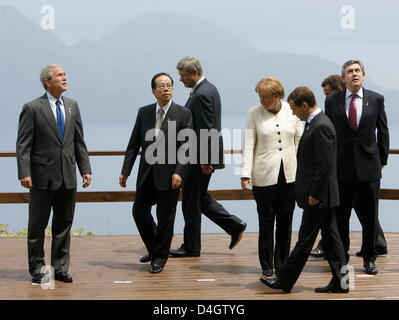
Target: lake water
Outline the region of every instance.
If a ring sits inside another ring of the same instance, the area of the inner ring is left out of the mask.
[[[90,231],[97,235],[118,234],[138,234],[131,213],[132,203],[77,203],[73,228],[82,228],[86,231]],[[86,140],[89,150],[124,150],[128,141],[133,124],[133,120],[129,123],[95,123],[85,122],[85,132]],[[124,157],[115,157],[91,157],[93,176],[92,184],[88,191],[112,191],[121,190],[118,183],[118,178]],[[218,170],[212,177],[210,189],[236,189],[240,188],[238,172],[240,156],[236,155],[233,159],[226,156],[226,162],[230,162],[224,170]],[[9,230],[19,231],[27,226],[27,204],[1,204],[0,209],[0,224],[9,224]],[[254,201],[221,201],[226,209],[248,223],[247,232],[258,232],[258,218]],[[14,158],[0,158],[1,163],[1,171],[0,192],[24,192],[17,179],[16,162]],[[399,232],[399,201],[382,200],[380,204],[380,222],[385,232]],[[389,165],[383,170],[382,188],[399,189],[399,155],[390,155]],[[0,151],[15,151],[16,128],[17,124],[2,124],[1,129]],[[223,128],[239,130],[244,126],[246,110],[242,115],[224,116],[223,121]],[[224,231],[204,216],[202,231],[206,233],[219,233]],[[180,203],[176,215],[175,233],[182,233],[184,224]],[[399,129],[391,127],[391,148],[399,148]],[[293,230],[298,231],[301,218],[301,210],[296,208],[293,221]],[[240,148],[241,139],[236,130],[236,136],[233,140],[233,145],[225,143],[225,149],[233,148]],[[136,164],[128,182],[127,190],[134,190],[137,166]],[[360,225],[354,213],[351,222],[351,229],[355,231],[361,231]]]

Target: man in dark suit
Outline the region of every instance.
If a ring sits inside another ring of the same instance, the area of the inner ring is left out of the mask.
[[[327,96],[336,92],[344,90],[345,86],[340,75],[335,75],[335,74],[329,76],[323,80],[321,86],[323,89],[323,93]],[[312,249],[310,256],[318,258],[320,257],[324,257],[324,251],[322,245],[322,240],[320,240],[316,248]]]
[[[302,271],[311,251],[319,230],[321,229],[323,244],[333,277],[327,286],[314,289],[316,292],[323,293],[329,292],[338,293],[344,293],[349,292],[349,286],[343,278],[345,259],[343,247],[337,227],[335,214],[333,208],[339,206],[339,196],[336,172],[336,134],[330,119],[323,114],[317,104],[313,93],[308,87],[297,87],[288,97],[288,102],[295,115],[302,120],[306,121],[304,132],[299,143],[297,157],[297,170],[295,182],[295,196],[298,206],[304,209],[297,242],[286,262],[279,268],[278,278],[260,278],[261,282],[272,289],[281,289],[285,292],[290,292]]]
[[[184,243],[177,250],[171,250],[170,254],[175,257],[200,256],[201,246],[201,212],[231,236],[230,250],[239,242],[247,224],[237,217],[227,212],[225,208],[212,198],[207,191],[212,174],[215,170],[224,168],[224,156],[223,141],[221,133],[221,101],[218,91],[214,85],[207,81],[203,75],[201,65],[198,59],[191,57],[185,57],[178,63],[177,67],[181,80],[187,88],[192,88],[189,99],[185,105],[193,114],[193,125],[197,138],[197,164],[191,164],[183,187],[183,197],[182,206],[185,223],[184,232]]]
[[[189,146],[188,142],[179,141],[179,133],[186,129],[192,129],[192,119],[191,112],[187,109],[172,102],[173,80],[167,73],[159,73],[154,76],[151,82],[152,91],[158,102],[140,108],[137,115],[136,122],[127,147],[122,169],[119,179],[121,187],[126,187],[126,183],[141,147],[142,151],[136,186],[136,199],[133,206],[133,216],[139,232],[148,252],[140,261],[145,262],[151,261],[150,273],[158,273],[162,271],[167,261],[173,235],[174,222],[180,187],[185,176],[188,166],[182,157]],[[156,204],[157,225],[151,214],[151,207]]]
[[[327,97],[325,103],[325,113],[331,120],[337,133],[338,153],[338,178],[341,203],[337,211],[337,220],[340,233],[348,262],[350,245],[349,232],[349,223],[352,207],[355,207],[360,222],[362,226],[362,244],[360,252],[363,257],[366,274],[376,275],[378,271],[375,262],[378,253],[376,249],[376,242],[378,234],[378,204],[381,174],[381,170],[387,163],[389,148],[389,134],[383,96],[377,93],[363,88],[363,83],[365,79],[364,65],[358,60],[349,60],[342,66],[342,76],[346,87],[345,91],[335,93]]]
[[[23,187],[30,189],[28,232],[28,247],[29,269],[33,283],[41,283],[44,274],[41,269],[45,267],[44,248],[45,229],[48,223],[51,210],[53,208],[51,259],[51,263],[55,273],[55,279],[65,282],[73,282],[72,276],[68,272],[70,261],[70,231],[72,226],[75,206],[77,182],[76,177],[76,163],[83,178],[83,188],[89,187],[91,180],[91,169],[87,150],[84,139],[82,123],[79,108],[77,102],[62,95],[67,89],[67,79],[63,68],[58,65],[49,65],[42,69],[40,78],[46,92],[43,96],[25,104],[20,115],[16,148],[18,168],[18,177]]]
[[[345,85],[343,79],[341,75],[334,74],[324,79],[321,85],[323,89],[324,94],[327,96],[337,92],[345,90]],[[378,220],[377,226],[377,230],[378,234],[376,244],[376,250],[379,255],[384,255],[388,253],[387,247],[387,243],[385,238],[384,233]],[[311,251],[311,256],[316,257],[324,257],[324,252],[322,248],[322,242],[320,239],[318,246]],[[356,208],[358,201],[358,196],[354,194],[353,201],[353,205],[356,212],[359,210]],[[355,254],[360,257],[362,254],[360,251]]]

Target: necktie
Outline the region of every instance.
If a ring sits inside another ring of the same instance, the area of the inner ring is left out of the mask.
[[[56,100],[56,113],[57,117],[56,122],[57,120],[57,127],[61,138],[65,137],[64,136],[64,127],[65,123],[64,120],[64,116],[62,112],[60,107],[61,103],[60,100]]]
[[[160,108],[157,113],[156,117],[155,128],[157,130],[156,132],[158,136],[159,129],[161,128],[162,123],[164,119],[164,112],[163,108]]]
[[[349,106],[349,112],[348,117],[353,129],[356,130],[358,125],[357,124],[357,112],[355,102],[355,100],[357,96],[356,94],[352,94],[351,99]]]
[[[309,123],[310,122],[306,121],[305,122],[304,130],[306,131],[309,125]]]

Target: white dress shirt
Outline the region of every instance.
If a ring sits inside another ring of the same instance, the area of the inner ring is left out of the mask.
[[[281,101],[282,105],[281,110],[275,115],[268,111],[260,104],[249,109],[244,133],[242,163],[242,171],[241,176],[247,178],[251,178],[252,185],[260,187],[269,186],[277,184],[280,166],[282,161],[287,184],[295,181],[297,163],[296,158],[296,154],[300,138],[303,132],[303,123],[293,114],[288,103]]]
[[[306,122],[310,124],[310,122],[322,111],[320,110],[322,109],[318,108],[312,112],[307,119]]]
[[[56,101],[58,100],[62,103],[60,105],[61,113],[62,111],[64,117],[64,121],[66,121],[65,114],[65,110],[63,101],[62,96],[59,99],[57,99],[51,95],[51,94],[47,92],[48,101],[49,101],[52,111],[54,115],[55,120],[57,123],[57,113],[56,108],[57,110]]]

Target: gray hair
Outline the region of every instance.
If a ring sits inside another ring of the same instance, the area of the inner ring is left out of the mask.
[[[53,65],[48,65],[42,68],[40,75],[40,80],[45,90],[47,90],[47,86],[45,82],[46,79],[49,80],[52,78],[53,74],[53,70],[56,68],[61,68],[61,66],[56,64],[51,64]]]
[[[179,61],[177,65],[177,69],[186,71],[190,73],[196,73],[200,76],[202,76],[203,73],[202,68],[200,62],[197,58],[191,57],[185,57]]]
[[[346,61],[342,67],[342,76],[346,75],[345,74],[345,69],[349,66],[353,64],[359,64],[359,65],[361,68],[363,74],[365,74],[365,70],[364,66],[362,62],[358,60],[348,60],[347,63]]]

